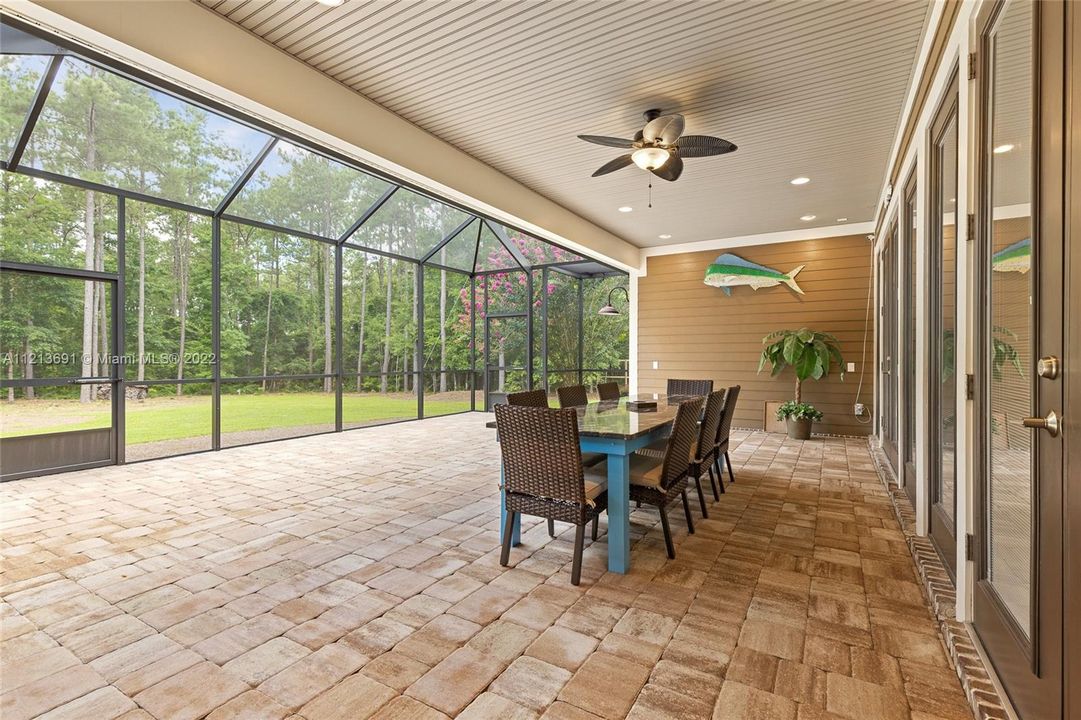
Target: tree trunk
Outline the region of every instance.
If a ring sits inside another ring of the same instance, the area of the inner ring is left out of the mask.
[[[95,330],[94,315],[96,282],[84,281],[82,357],[81,368],[82,377],[90,376],[94,368],[94,340]],[[95,196],[93,191],[86,189],[84,209],[85,254],[84,269],[95,270],[94,250],[96,246],[94,228],[96,215]],[[95,104],[92,98],[87,113],[87,130],[85,160],[87,169],[91,171],[96,170],[96,149]],[[89,402],[93,397],[93,388],[89,385],[80,385],[80,402]]]
[[[28,360],[24,364],[25,369],[24,374],[25,379],[30,380],[34,379],[34,372],[33,363],[29,362],[32,351],[29,334],[24,338],[24,357]],[[25,398],[32,401],[35,397],[35,389],[32,385],[25,388]],[[34,327],[32,318],[28,320],[28,329]],[[9,373],[12,364],[9,362]]]
[[[506,371],[505,368],[505,358],[504,343],[500,339],[499,343],[498,362],[499,360],[498,378],[498,391],[503,392],[505,388]]]
[[[357,376],[356,384],[358,393],[362,388],[362,378],[360,377],[363,367],[363,358],[365,335],[367,292],[368,276],[367,263],[365,259],[362,266],[362,279],[359,332],[357,364]]]
[[[391,355],[390,338],[392,326],[391,322],[393,278],[392,269],[389,263],[385,263],[386,271],[386,290],[384,350],[380,388],[382,393],[387,393],[387,374],[390,368]]]
[[[333,371],[332,317],[334,313],[333,282],[335,263],[330,246],[326,245],[324,252],[324,270],[323,274],[324,298],[323,308],[324,324],[324,392],[332,392],[334,388],[333,380],[330,376]]]
[[[797,377],[795,385],[795,402],[800,404],[801,400],[801,389],[802,381]]]
[[[174,256],[174,271],[178,280],[177,291],[177,303],[179,327],[179,352],[177,372],[177,379],[181,381],[184,377],[185,364],[187,313],[189,301],[190,269],[190,260],[192,240],[191,216],[186,213],[182,222]],[[183,392],[183,385],[179,382],[176,387],[176,395],[180,396]]]
[[[11,357],[7,363],[7,379],[11,382],[14,378],[14,357]],[[7,392],[7,398],[9,402],[14,402],[15,398],[15,390],[14,386],[9,384]]]
[[[97,327],[97,336],[95,340],[95,357],[98,364],[98,375],[103,376],[110,375],[110,347],[109,343],[110,317],[107,309],[106,296],[106,286],[102,283],[96,283],[98,320]],[[102,209],[99,205],[96,209],[98,216],[95,226],[95,270],[101,273],[104,269],[104,220],[102,216]]]
[[[446,287],[447,275],[445,270],[440,270],[439,323],[440,357],[439,392],[446,392],[447,388],[446,361]]]
[[[415,394],[419,394],[419,389],[423,382],[423,378],[416,374],[421,370],[421,359],[420,355],[421,339],[423,335],[423,328],[419,326],[418,303],[422,301],[418,293],[423,267],[414,268],[414,281],[411,291],[412,319],[413,326],[416,330],[413,346],[413,355],[412,370],[414,374],[406,379],[411,383],[411,388]]]
[[[268,360],[269,340],[271,321],[271,306],[272,302],[273,288],[268,285],[267,292],[267,302],[265,332],[262,362],[262,374],[261,389],[265,392],[267,388],[266,376],[268,372]]]
[[[140,223],[138,237],[138,295],[137,318],[137,380],[142,382],[145,378],[145,309],[146,279],[145,252],[145,218],[140,218]]]
[[[108,356],[110,352],[110,316],[107,304],[107,293],[105,284],[100,284],[97,291],[98,299],[98,351],[99,371],[102,377],[109,374],[109,364]],[[95,263],[97,272],[103,271],[104,245],[103,233],[99,232],[98,243],[95,253]],[[102,225],[99,217],[98,228]]]
[[[271,277],[267,289],[267,305],[262,364],[262,374],[261,389],[265,392],[267,388],[266,376],[268,372],[269,339],[271,327],[271,312],[273,292],[278,284],[278,256],[277,252],[278,246],[278,237],[274,235],[271,242]]]

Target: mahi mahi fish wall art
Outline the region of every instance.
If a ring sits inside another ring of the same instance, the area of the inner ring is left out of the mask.
[[[711,286],[722,288],[727,296],[731,296],[733,287],[746,285],[754,289],[777,286],[783,283],[799,294],[805,294],[795,281],[796,276],[804,269],[804,265],[797,267],[787,274],[765,266],[754,263],[730,253],[724,253],[716,258],[708,267],[705,274],[704,283]]]
[[[992,270],[999,272],[1015,272],[1026,273],[1030,270],[1031,262],[1031,238],[1025,238],[1002,249],[992,256]]]

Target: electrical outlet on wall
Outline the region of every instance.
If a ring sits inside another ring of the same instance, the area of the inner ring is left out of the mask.
[[[657,370],[659,369],[659,361],[655,360],[653,361],[652,362],[652,369]]]
[[[866,409],[865,405],[858,402],[854,404],[854,415],[857,417],[861,417],[865,415]]]
[[[853,362],[848,362],[846,368],[846,372],[855,372],[856,370],[856,364]]]

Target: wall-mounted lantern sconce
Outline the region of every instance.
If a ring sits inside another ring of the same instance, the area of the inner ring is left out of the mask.
[[[626,296],[629,305],[629,293],[626,287],[622,286],[616,286],[611,289],[608,296],[607,304],[600,309],[598,313],[599,315],[610,316],[621,315],[620,311],[612,305],[612,296],[614,292],[618,290],[623,292]]]

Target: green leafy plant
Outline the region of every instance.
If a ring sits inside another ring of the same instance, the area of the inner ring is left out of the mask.
[[[781,420],[791,418],[797,420],[808,419],[814,421],[822,420],[823,413],[810,404],[806,403],[791,401],[787,401],[779,406],[776,412],[776,419]]]
[[[828,376],[834,363],[841,367],[840,376],[843,381],[844,375],[844,363],[839,346],[839,341],[831,334],[813,331],[807,328],[796,330],[782,330],[771,333],[763,338],[763,342],[766,346],[762,352],[758,369],[760,373],[768,363],[771,367],[771,375],[775,377],[790,365],[796,373],[795,394],[795,402],[800,404],[802,383],[809,379],[819,380]]]
[[[1017,335],[1008,328],[994,325],[992,335],[992,375],[995,380],[1001,380],[1003,376],[1002,372],[1007,363],[1013,366],[1018,375],[1023,378],[1024,374],[1021,358],[1017,350],[1009,340],[1017,340]],[[954,375],[955,363],[955,335],[953,329],[947,329],[943,333],[941,380],[945,382]],[[997,336],[1001,335],[1008,339],[1003,339]]]

